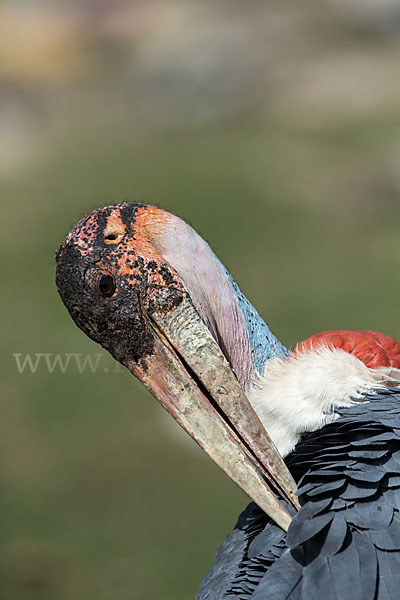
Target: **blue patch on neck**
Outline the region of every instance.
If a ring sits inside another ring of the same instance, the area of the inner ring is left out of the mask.
[[[243,314],[247,329],[250,341],[253,366],[255,370],[259,375],[263,375],[267,360],[278,357],[284,358],[290,355],[290,351],[277,339],[249,301],[244,295],[230,274],[225,267],[223,267],[228,277]]]

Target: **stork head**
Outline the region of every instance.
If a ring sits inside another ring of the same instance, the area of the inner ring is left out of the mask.
[[[98,342],[140,379],[171,414],[215,461],[267,512],[286,529],[290,520],[286,511],[278,502],[266,482],[265,477],[295,507],[297,502],[294,496],[295,485],[279,455],[247,400],[245,394],[270,355],[281,356],[286,352],[244,297],[205,241],[185,222],[161,209],[140,204],[124,203],[94,210],[74,227],[58,249],[56,282],[60,294],[75,323],[90,337]]]

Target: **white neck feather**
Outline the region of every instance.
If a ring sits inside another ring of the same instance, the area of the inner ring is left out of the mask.
[[[248,397],[258,416],[282,455],[286,456],[294,447],[302,434],[319,429],[339,416],[334,410],[340,407],[351,406],[368,393],[372,393],[389,385],[399,385],[400,370],[387,368],[370,369],[354,356],[339,349],[333,349],[326,347],[319,347],[285,359],[274,358],[268,361],[263,376],[254,383]]]

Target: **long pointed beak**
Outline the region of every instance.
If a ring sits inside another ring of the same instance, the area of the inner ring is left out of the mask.
[[[144,384],[174,418],[212,459],[283,529],[287,530],[291,520],[289,512],[278,500],[271,486],[296,510],[300,507],[295,493],[296,485],[284,462],[247,399],[221,350],[202,321],[189,298],[186,294],[180,306],[166,313],[154,312],[146,317],[153,330],[155,343],[153,354],[144,363],[128,362],[127,366]]]

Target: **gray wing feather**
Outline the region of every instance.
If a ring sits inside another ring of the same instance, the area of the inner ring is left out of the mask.
[[[395,390],[386,390],[378,394],[365,397],[364,402],[342,411],[340,419],[318,431],[306,435],[286,461],[298,482],[302,507],[293,520],[286,536],[252,503],[237,522],[236,537],[229,536],[217,557],[216,563],[201,584],[198,600],[350,600],[400,600],[400,393]]]

